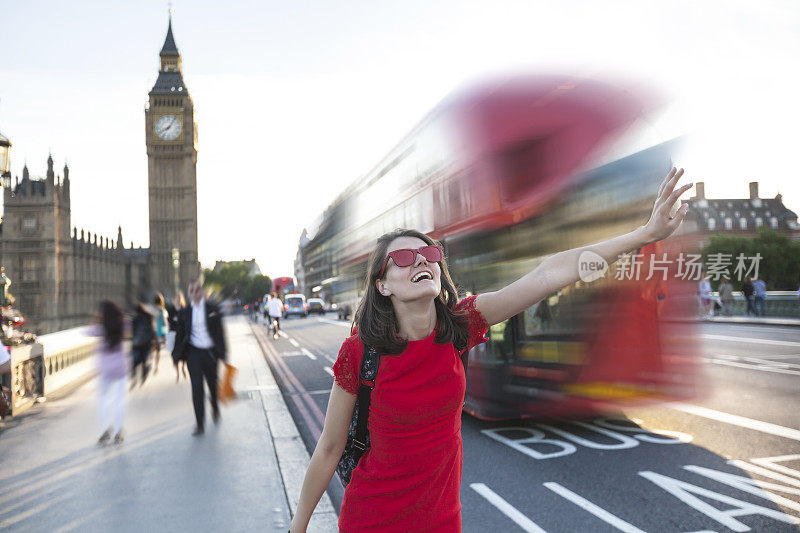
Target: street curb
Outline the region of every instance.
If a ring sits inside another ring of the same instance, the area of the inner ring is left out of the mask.
[[[257,377],[262,404],[267,419],[268,429],[273,443],[284,488],[292,517],[295,516],[304,477],[310,461],[310,457],[306,449],[296,425],[288,409],[269,365],[267,350],[274,357],[279,357],[273,347],[261,341],[254,328],[258,326],[249,321],[252,334],[262,352],[264,369]],[[312,532],[338,532],[338,515],[332,504],[328,493],[324,492],[310,520],[307,531]]]

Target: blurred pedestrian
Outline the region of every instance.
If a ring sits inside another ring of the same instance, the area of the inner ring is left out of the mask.
[[[2,343],[0,343],[0,419],[4,418],[11,409],[11,401],[10,390],[3,385],[3,375],[11,372],[10,353],[7,347]]]
[[[743,283],[742,290],[747,305],[746,312],[746,316],[750,316],[751,312],[753,316],[758,316],[754,306],[754,292],[753,283],[750,277],[746,277]]]
[[[173,296],[172,300],[167,307],[168,317],[168,330],[165,343],[165,349],[171,354],[174,349],[180,311],[186,307],[186,301],[182,291],[177,291]],[[176,373],[176,383],[180,380],[181,375],[187,380],[186,360],[180,362],[179,366],[175,367]]]
[[[99,381],[98,404],[99,423],[102,433],[98,441],[99,445],[107,444],[114,434],[114,444],[120,444],[123,439],[122,432],[125,397],[125,378],[128,372],[129,361],[124,349],[122,341],[124,326],[123,313],[116,304],[108,300],[100,302],[100,311],[99,322],[90,327],[87,333],[92,336],[102,337],[99,347],[97,356]]]
[[[280,328],[280,319],[284,310],[284,305],[276,292],[268,302],[267,302],[269,318],[268,328],[272,328],[274,323],[274,329],[273,334],[276,339]]]
[[[131,370],[131,390],[136,386],[136,374],[137,368],[141,367],[141,378],[140,385],[143,385],[147,378],[149,373],[149,357],[154,345],[155,339],[155,331],[153,327],[152,315],[148,312],[143,303],[139,302],[134,310],[134,317],[132,323],[132,356],[133,362]]]
[[[168,314],[166,310],[164,298],[159,291],[154,296],[152,313],[154,317],[155,323],[154,361],[153,370],[154,376],[157,372],[161,349],[165,346],[166,336],[168,329]]]
[[[180,312],[175,345],[172,355],[176,368],[180,361],[186,360],[192,387],[192,397],[196,421],[196,427],[192,435],[198,436],[204,433],[205,392],[203,381],[208,385],[212,410],[212,420],[217,424],[220,416],[217,398],[218,386],[218,362],[227,360],[226,344],[222,323],[222,315],[216,303],[207,301],[199,280],[194,280],[189,284],[188,291],[190,304]]]
[[[701,318],[706,319],[713,317],[713,304],[711,292],[710,277],[706,274],[698,285],[698,292]]]
[[[765,300],[767,295],[766,292],[766,284],[762,279],[756,278],[752,282],[754,294],[754,306],[758,316],[765,317]]]
[[[724,315],[730,317],[732,314],[732,306],[734,301],[733,292],[733,287],[728,278],[724,276],[720,284],[718,293],[722,306]]]
[[[0,375],[7,373],[10,373],[10,353],[8,349],[4,344],[0,343],[2,345],[0,348]]]

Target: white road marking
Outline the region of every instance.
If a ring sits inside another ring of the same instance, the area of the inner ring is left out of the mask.
[[[677,402],[664,404],[667,406],[676,410],[738,426],[786,438],[800,441],[800,431],[793,429],[769,423],[723,412],[703,407]]]
[[[309,359],[313,360],[317,360],[317,358],[315,355],[305,348],[301,348],[301,350]]]
[[[288,338],[288,336],[284,331],[280,330],[279,330],[278,334],[283,338]]]
[[[800,488],[800,480],[768,469],[763,467],[754,465],[742,460],[729,460],[727,463],[740,469],[745,470],[789,484]],[[755,461],[752,458],[751,461]]]
[[[492,490],[482,483],[473,483],[469,486],[504,514],[513,521],[525,531],[535,533],[547,533]]]
[[[780,462],[800,460],[800,454],[796,454],[794,455],[790,455],[761,458],[755,458],[751,459],[751,462],[761,466],[769,468],[776,471],[781,472],[790,476],[794,476],[800,478],[800,470],[795,470],[782,465],[774,464]]]
[[[543,485],[568,500],[614,527],[626,533],[646,533],[582,497],[559,484],[554,482],[546,482]]]
[[[794,346],[792,347],[800,346],[800,342],[765,339],[749,337],[742,337],[726,335],[705,334],[701,334],[701,337],[709,339],[726,341],[747,343],[764,344],[779,346]]]
[[[300,356],[304,355],[302,351],[291,351],[287,352],[281,352],[281,356],[285,357],[296,356]]]
[[[294,346],[299,348],[300,346],[298,342],[294,339],[292,338],[288,338],[289,342]]]
[[[326,323],[340,326],[345,327],[349,329],[352,325],[348,322],[339,321],[329,320],[331,319],[318,318],[318,321]]]
[[[709,359],[708,361],[714,364],[754,370],[756,370],[793,375],[800,375],[800,371],[780,368],[777,368],[771,365],[747,363],[740,363],[732,361],[716,359]]]
[[[334,376],[334,373],[331,367],[325,366],[324,369],[329,375]]]
[[[800,519],[771,508],[764,507],[741,500],[680,480],[651,471],[639,471],[639,475],[650,481],[688,505],[731,530],[738,532],[746,532],[751,530],[749,526],[737,520],[736,517],[755,515],[762,515],[786,523],[799,523]],[[694,495],[698,495],[727,504],[730,508],[726,510],[721,510]],[[773,495],[759,494],[759,496],[769,499]]]

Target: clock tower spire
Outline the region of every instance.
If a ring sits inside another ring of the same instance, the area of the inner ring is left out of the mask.
[[[166,38],[160,52],[160,66],[157,79],[149,94],[148,104],[145,110],[146,142],[148,159],[150,258],[152,266],[151,288],[166,294],[185,288],[189,281],[201,273],[198,258],[196,165],[197,159],[197,132],[193,103],[183,79],[181,57],[175,41],[170,14]]]

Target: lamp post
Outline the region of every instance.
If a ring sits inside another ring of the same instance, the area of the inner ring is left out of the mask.
[[[10,162],[10,149],[12,145],[9,139],[0,132],[0,184],[4,187],[10,187],[11,183]]]
[[[173,294],[177,295],[179,291],[179,287],[180,281],[179,277],[180,265],[180,252],[178,248],[172,248],[172,259],[173,271],[174,279],[173,278],[174,285],[174,292]]]

